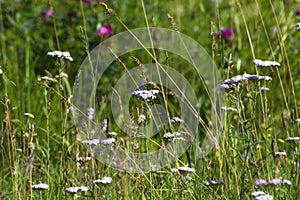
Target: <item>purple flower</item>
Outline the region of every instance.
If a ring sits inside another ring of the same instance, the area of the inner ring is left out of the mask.
[[[230,41],[234,40],[234,32],[232,28],[228,28],[220,27],[220,31],[215,34],[218,36],[219,36],[223,37],[226,41]]]
[[[277,185],[281,183],[281,180],[279,179],[272,179],[274,180],[270,180],[268,183],[268,185]]]
[[[113,31],[110,25],[109,24],[104,26],[103,26],[96,31],[96,34],[100,36],[108,36],[114,33],[113,32]]]
[[[298,8],[296,12],[296,15],[299,16],[300,14],[300,8]]]
[[[141,90],[145,90],[145,83],[143,82],[140,83],[140,88]]]
[[[269,184],[268,183],[268,182],[262,179],[259,179],[255,181],[255,185],[260,186]]]
[[[44,15],[46,17],[51,17],[53,13],[53,11],[50,7],[50,9],[43,9],[42,11],[42,15]]]

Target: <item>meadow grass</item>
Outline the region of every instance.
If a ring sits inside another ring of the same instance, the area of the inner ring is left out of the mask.
[[[260,190],[276,199],[299,199],[300,193],[299,158],[299,141],[290,139],[299,136],[299,114],[298,92],[300,88],[298,64],[299,42],[300,33],[296,31],[295,26],[299,17],[295,13],[300,4],[294,1],[259,1],[233,0],[216,3],[209,1],[130,1],[108,1],[101,6],[99,2],[87,3],[80,1],[6,1],[0,1],[0,32],[1,36],[0,64],[2,72],[0,76],[0,112],[2,127],[0,135],[0,199],[254,199],[250,193]],[[223,128],[219,137],[214,139],[214,148],[204,157],[199,156],[199,146],[206,135],[209,124],[212,104],[202,82],[191,65],[175,54],[155,49],[139,50],[119,57],[104,73],[97,87],[95,113],[90,109],[91,118],[96,118],[106,133],[117,132],[116,143],[129,151],[137,153],[146,153],[156,150],[171,141],[162,137],[166,134],[175,132],[179,125],[169,122],[174,115],[180,117],[179,102],[167,88],[158,83],[146,84],[146,90],[158,89],[159,93],[153,101],[143,101],[133,96],[130,100],[130,116],[138,128],[145,124],[145,129],[150,130],[150,123],[144,123],[141,114],[145,114],[150,106],[160,102],[166,109],[169,123],[154,137],[143,140],[133,138],[121,131],[112,115],[111,98],[114,86],[124,73],[138,65],[143,76],[144,64],[158,62],[174,68],[186,78],[197,94],[197,104],[199,111],[199,130],[193,143],[185,153],[168,166],[153,172],[127,173],[111,168],[92,156],[84,141],[83,132],[91,134],[96,129],[91,122],[85,128],[76,126],[71,114],[73,109],[72,98],[73,89],[76,85],[76,75],[84,58],[89,56],[91,49],[112,35],[95,35],[96,29],[107,24],[111,26],[114,34],[139,27],[162,27],[177,30],[195,39],[210,54],[223,80],[247,73],[271,77],[272,81],[247,79],[229,86],[232,88],[226,91],[226,102],[221,102],[227,107],[222,124]],[[257,58],[263,60],[279,61],[281,67],[260,67],[253,65],[252,61]],[[74,61],[62,58],[47,56],[47,53],[55,50],[69,51]],[[234,29],[234,38],[219,37],[222,27]],[[196,172],[174,171],[180,166],[188,166]],[[40,182],[48,185],[47,189],[35,189]],[[71,187],[79,187],[76,193],[66,192]],[[269,181],[268,186],[263,183],[260,179]],[[269,90],[261,91],[266,86]]]

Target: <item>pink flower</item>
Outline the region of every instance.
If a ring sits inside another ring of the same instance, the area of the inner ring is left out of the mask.
[[[43,8],[42,13],[45,17],[49,17],[52,16],[53,12],[54,11],[50,8],[51,9],[44,9]]]
[[[96,34],[102,36],[108,36],[114,33],[113,32],[113,31],[110,25],[109,24],[104,26],[103,26],[96,31]]]
[[[221,27],[219,32],[216,33],[217,36],[219,36],[223,37],[226,41],[230,41],[234,40],[234,32],[232,28],[227,28]]]
[[[299,17],[300,13],[300,8],[298,8],[296,12],[296,16],[297,14]]]

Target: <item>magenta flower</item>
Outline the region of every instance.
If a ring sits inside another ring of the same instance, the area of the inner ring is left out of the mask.
[[[220,31],[215,34],[218,36],[219,36],[223,37],[226,41],[230,41],[234,40],[234,32],[232,28],[228,28],[220,27]]]
[[[299,16],[300,14],[300,8],[298,8],[296,12],[296,15]]]
[[[51,17],[53,13],[53,11],[50,7],[50,9],[43,9],[42,11],[42,15],[44,15],[46,17]]]
[[[90,4],[91,1],[89,0],[83,0],[81,1],[87,4]]]
[[[109,24],[104,26],[103,26],[96,31],[96,34],[102,36],[108,36],[114,33],[113,32],[113,31],[110,25]]]

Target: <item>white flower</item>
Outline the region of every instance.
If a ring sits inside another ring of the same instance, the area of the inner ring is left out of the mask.
[[[262,92],[269,91],[269,88],[265,87],[261,87],[260,90]]]
[[[93,182],[95,183],[99,183],[106,184],[111,183],[112,179],[111,177],[103,177],[102,179],[98,179]]]
[[[138,121],[137,119],[138,123],[139,124],[143,123],[146,119],[146,116],[142,114],[138,116]]]
[[[286,152],[275,152],[275,155],[282,156],[286,156]]]
[[[251,195],[251,196],[256,197],[261,195],[265,195],[266,194],[262,191],[254,191],[256,192],[252,192]]]
[[[133,91],[131,94],[131,95],[136,96],[144,100],[148,100],[146,101],[156,99],[155,93],[156,94],[160,93],[159,92],[159,90],[136,90],[138,91]]]
[[[275,61],[263,61],[259,59],[255,59],[254,61],[253,59],[253,64],[260,67],[260,66],[265,67],[271,67],[278,66],[276,67],[280,66],[280,63],[279,63]]]
[[[88,188],[85,186],[81,186],[79,187],[70,187],[65,189],[66,192],[71,193],[76,193],[80,191],[84,192],[88,191]]]
[[[300,141],[300,137],[290,137],[286,138],[287,143],[288,142],[295,141]]]
[[[87,116],[89,120],[92,120],[94,117],[95,109],[90,107],[90,108],[87,109]]]
[[[237,109],[235,108],[222,106],[221,109],[226,111],[230,111],[237,112]]]
[[[297,31],[300,31],[300,23],[297,23],[296,26]]]
[[[34,118],[34,115],[30,113],[24,113],[24,116],[31,117],[29,118]]]
[[[95,145],[96,145],[100,143],[100,140],[98,139],[94,139],[90,140],[84,140],[80,143],[84,144]]]
[[[183,120],[178,117],[174,117],[169,121],[172,123],[183,122]]]
[[[41,77],[42,81],[43,80],[54,82],[56,83],[58,81],[56,79],[46,76]]]
[[[110,136],[116,136],[119,135],[115,132],[108,132],[107,134]]]
[[[51,57],[57,56],[59,58],[61,57],[67,59],[71,61],[73,61],[73,59],[68,51],[63,52],[59,51],[55,51],[51,52],[48,52],[47,55],[49,56],[53,56]]]
[[[102,144],[106,145],[111,144],[117,141],[116,140],[115,138],[104,138],[106,139],[102,139],[101,142]]]
[[[48,185],[44,183],[39,183],[41,184],[32,185],[32,189],[43,189],[44,190],[48,189],[49,186]]]
[[[88,161],[92,159],[91,157],[78,157],[73,159],[76,161],[79,162],[84,162]]]
[[[180,132],[176,132],[172,133],[169,132],[165,134],[164,135],[163,137],[167,139],[169,139],[179,137],[181,136],[181,133]]]

